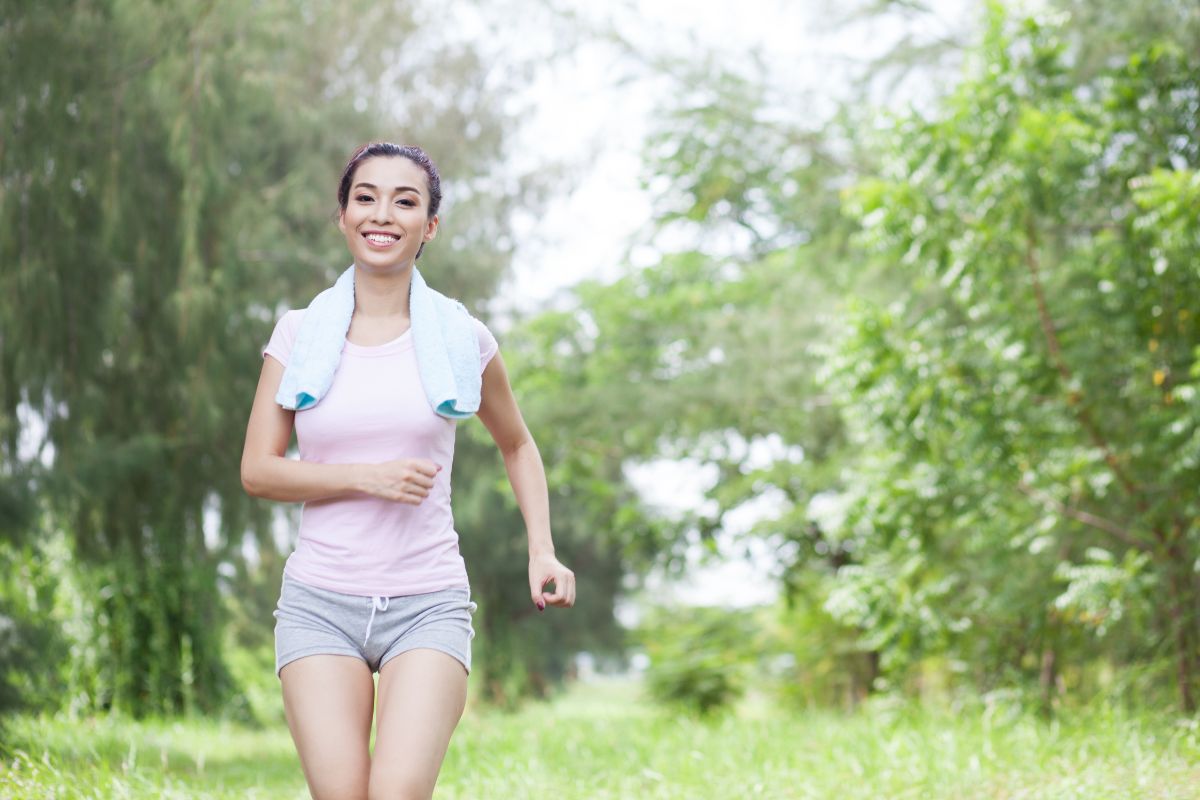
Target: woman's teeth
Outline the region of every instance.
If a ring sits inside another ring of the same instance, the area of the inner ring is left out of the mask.
[[[389,245],[397,241],[400,237],[382,234],[368,234],[364,237],[369,241],[378,245]]]

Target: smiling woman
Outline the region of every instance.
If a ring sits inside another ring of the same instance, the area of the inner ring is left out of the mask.
[[[268,346],[247,432],[242,465],[242,482],[250,495],[304,503],[298,545],[287,561],[276,617],[276,662],[288,722],[313,797],[429,797],[465,703],[474,609],[449,502],[456,422],[464,413],[432,402],[425,379],[436,379],[438,363],[466,364],[465,397],[479,397],[478,414],[499,448],[529,533],[529,598],[539,608],[574,604],[575,576],[555,558],[550,528],[546,478],[540,455],[517,407],[496,341],[488,329],[458,305],[430,289],[414,266],[425,245],[436,237],[441,193],[437,169],[420,148],[378,142],[361,148],[350,158],[339,184],[339,225],[355,264],[305,310],[289,311],[279,322]],[[320,390],[302,406],[278,398],[292,355],[299,373],[323,352],[337,353]],[[294,429],[301,459],[284,457]],[[377,719],[375,757],[368,750],[372,713]],[[374,694],[373,672],[379,672],[378,697]]]
[[[359,148],[349,161],[339,184],[339,227],[347,237],[348,246],[357,264],[382,263],[372,257],[360,262],[359,257],[373,250],[387,251],[385,262],[407,261],[419,258],[425,242],[432,240],[437,232],[441,196],[440,177],[431,160],[420,148],[395,146],[389,143],[373,143]],[[409,245],[414,239],[417,243],[415,254]],[[365,251],[361,245],[364,238],[369,246]]]

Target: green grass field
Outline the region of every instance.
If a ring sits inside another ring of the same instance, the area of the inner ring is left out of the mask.
[[[763,702],[749,704],[737,714],[706,721],[672,715],[642,701],[636,685],[596,684],[578,687],[555,701],[510,714],[470,707],[452,742],[436,796],[440,798],[723,798],[1047,798],[1060,799],[1200,798],[1200,719],[1094,709],[1048,722],[1033,715],[992,708],[957,713],[880,707],[851,715],[821,712],[784,713]],[[261,730],[206,720],[145,722],[18,717],[8,722],[0,771],[0,798],[307,798],[288,732],[281,724]]]

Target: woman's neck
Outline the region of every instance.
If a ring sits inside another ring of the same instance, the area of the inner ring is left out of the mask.
[[[386,317],[396,315],[406,318],[409,316],[409,298],[413,266],[409,266],[391,273],[372,273],[357,266],[355,274],[355,314],[367,317]]]

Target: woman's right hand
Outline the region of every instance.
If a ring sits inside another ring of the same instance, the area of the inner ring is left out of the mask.
[[[442,467],[429,459],[407,458],[363,466],[362,491],[379,498],[412,505],[419,505],[428,495],[433,486],[436,475],[441,471]]]

